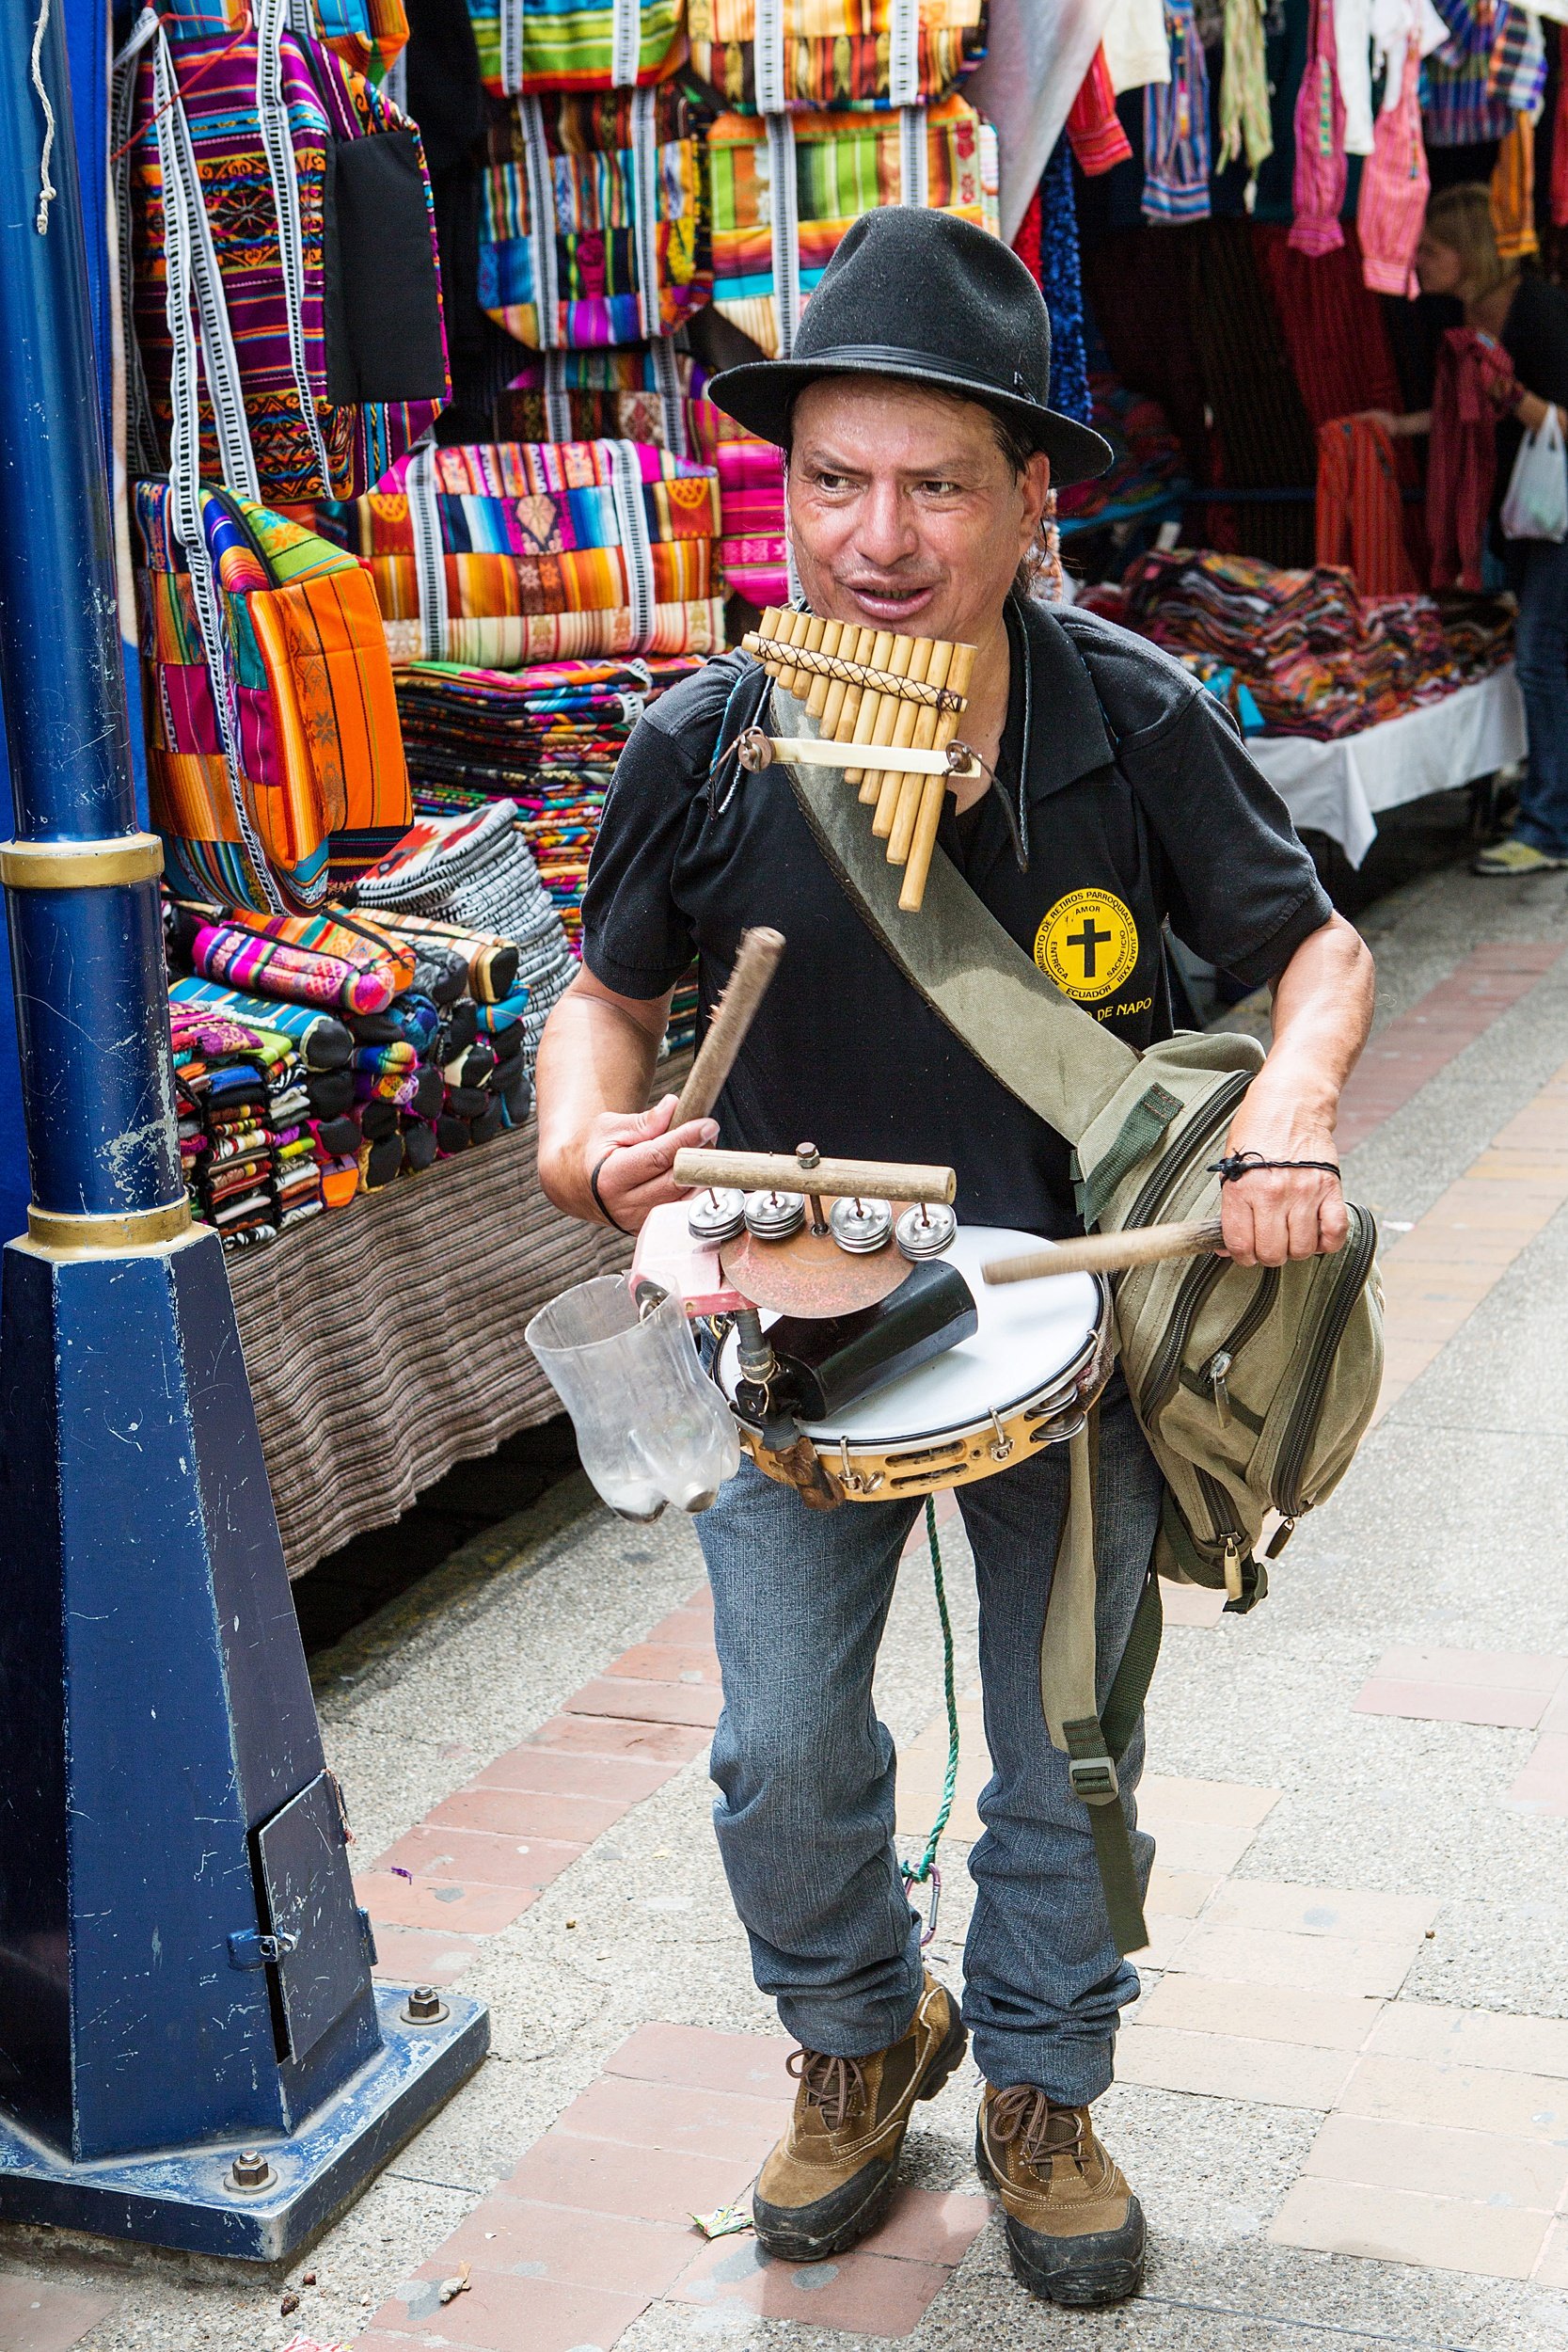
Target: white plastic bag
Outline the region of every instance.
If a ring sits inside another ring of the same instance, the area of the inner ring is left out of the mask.
[[[1502,532],[1508,539],[1561,542],[1568,536],[1568,459],[1559,410],[1553,403],[1539,431],[1527,434],[1519,448],[1499,517]]]

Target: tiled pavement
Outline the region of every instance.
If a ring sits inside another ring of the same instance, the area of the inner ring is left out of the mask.
[[[696,2021],[667,1981],[667,2025],[645,2001],[520,2135],[481,2124],[467,2163],[462,2121],[507,2055],[403,2159],[361,2211],[430,2186],[414,2230],[364,2267],[382,2292],[312,2323],[323,2341],[349,2335],[361,2352],[456,2344],[532,2352],[703,2346],[804,2347],[917,2335],[920,2346],[965,2346],[1001,2324],[1017,2342],[1224,2348],[1454,2343],[1521,2352],[1568,2338],[1568,2020],[1527,2013],[1484,1983],[1432,1979],[1433,1935],[1449,1938],[1443,1898],[1412,1885],[1394,1824],[1383,1872],[1361,1853],[1337,1884],[1332,1844],[1293,1878],[1270,1858],[1290,1845],[1304,1796],[1216,1774],[1246,1752],[1210,1736],[1193,1773],[1150,1772],[1142,1808],[1160,1843],[1143,1997],[1120,2042],[1114,2134],[1153,2192],[1156,2243],[1212,2245],[1210,2265],[1152,2275],[1149,2301],[1105,2334],[1068,2319],[1031,2334],[1027,2305],[999,2279],[989,2209],[962,2158],[962,2113],[945,2162],[930,2124],[911,2147],[911,2182],[883,2233],[849,2258],[810,2273],[764,2263],[747,2235],[703,2243],[688,2217],[741,2198],[785,2105],[780,2037]],[[498,1961],[526,1951],[535,1914],[554,1952],[571,1951],[580,1906],[607,1940],[591,1877],[599,1854],[700,1789],[698,1765],[719,1706],[705,1595],[692,1594],[563,1696],[502,1740],[463,1725],[483,1769],[407,1811],[359,1884],[376,1920],[383,1974],[446,1983],[466,1978],[496,2003]],[[1386,1639],[1348,1672],[1323,1650],[1346,1733],[1362,1722],[1419,1772],[1434,1740],[1483,1743],[1446,1749],[1522,1825],[1568,1814],[1568,1622],[1536,1645],[1458,1611],[1451,1644],[1418,1610],[1388,1613]],[[1393,1404],[1463,1332],[1568,1197],[1568,1088],[1561,1073],[1514,1089],[1510,1116],[1475,1138],[1470,1160],[1387,1248]],[[1345,1107],[1347,1149],[1474,1065],[1470,1050],[1549,977],[1562,950],[1554,940],[1482,946],[1377,1036]],[[144,2325],[147,2296],[57,2265],[0,2271],[0,2346],[7,2352],[192,2344],[266,2352],[302,2325],[261,2298],[230,2298],[210,2327]],[[1166,1691],[1247,1674],[1238,1630],[1207,1595],[1169,1591]],[[1196,2150],[1257,2145],[1246,2215],[1185,2228],[1205,2192],[1157,2166],[1156,2122]],[[976,1692],[964,1699],[964,1761],[945,1858],[949,1918],[936,1952],[947,1973],[985,1762]],[[945,1724],[904,1724],[900,1828],[923,1839],[941,1787]],[[1495,2336],[1464,2284],[1531,2280],[1542,2292]],[[1304,1530],[1276,1579],[1283,1596],[1311,1546]],[[647,1914],[691,1907],[688,1894],[642,1895]],[[468,2285],[443,2306],[438,2287],[467,2264]],[[1358,2284],[1386,2275],[1395,2292],[1382,2302]],[[1289,2279],[1295,2318],[1275,2308]],[[314,2258],[329,2268],[342,2231]]]

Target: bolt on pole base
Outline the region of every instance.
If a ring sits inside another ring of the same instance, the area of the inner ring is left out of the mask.
[[[323,2231],[446,2099],[480,2066],[489,2045],[489,2018],[483,2004],[451,1992],[443,1996],[441,2021],[413,2027],[401,2021],[414,1987],[377,1984],[375,2001],[381,2042],[373,2058],[309,2117],[296,2137],[163,2152],[153,2156],[76,2164],[24,2135],[0,2116],[0,2218],[268,2265],[285,2263]]]

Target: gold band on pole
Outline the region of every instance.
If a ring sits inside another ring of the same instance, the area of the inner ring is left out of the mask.
[[[0,882],[10,889],[68,889],[120,886],[158,878],[163,869],[163,847],[158,835],[140,833],[99,840],[36,842],[18,839],[0,844]]]
[[[188,1199],[147,1210],[119,1214],[67,1214],[49,1212],[28,1203],[28,1240],[43,1249],[61,1254],[90,1252],[123,1253],[164,1247],[194,1230]]]

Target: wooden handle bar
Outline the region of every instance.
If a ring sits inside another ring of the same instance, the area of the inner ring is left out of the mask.
[[[1096,1235],[985,1263],[982,1277],[990,1286],[1081,1272],[1107,1273],[1214,1250],[1222,1244],[1222,1222],[1218,1217]]]
[[[824,1158],[806,1169],[795,1155],[752,1153],[688,1148],[676,1153],[672,1170],[677,1185],[732,1187],[748,1191],[774,1189],[835,1197],[861,1196],[904,1201],[950,1204],[956,1195],[956,1174],[950,1168]]]
[[[708,1115],[725,1084],[751,1025],[777,968],[786,942],[781,932],[764,926],[746,930],[740,941],[734,966],[702,1045],[684,1086],[672,1119],[673,1127]]]

